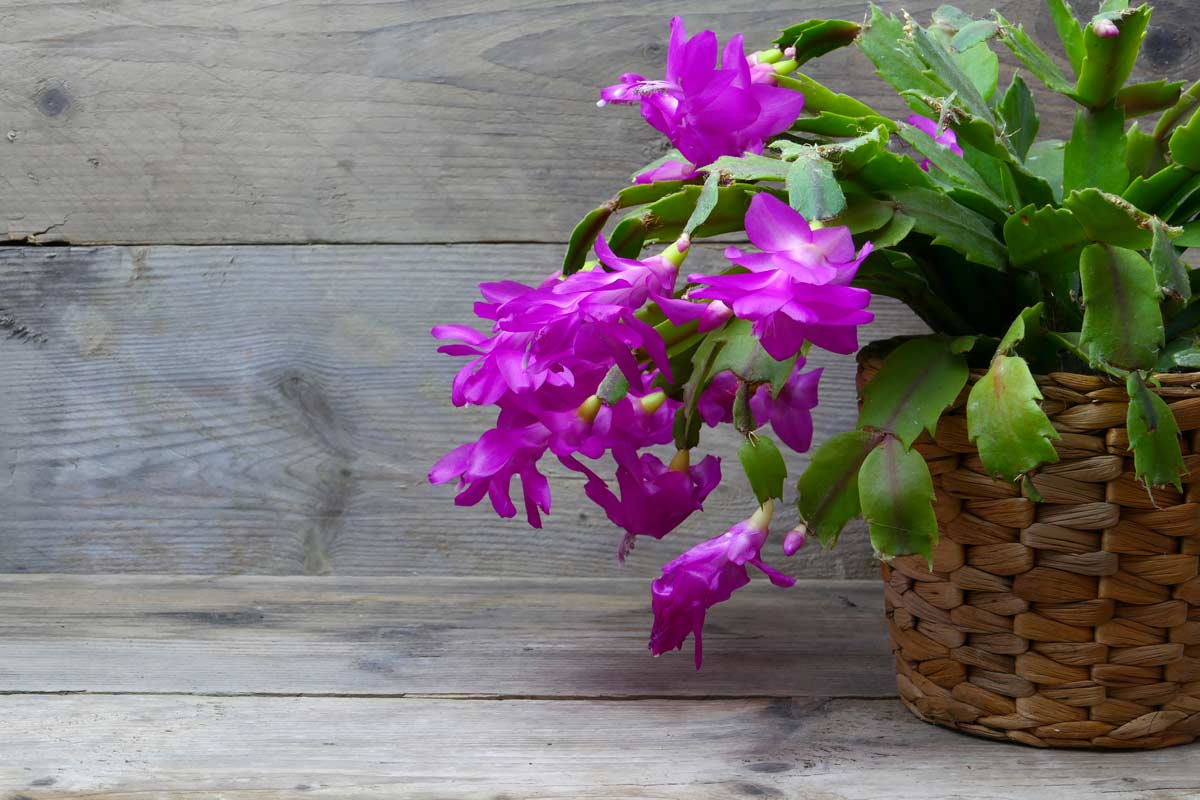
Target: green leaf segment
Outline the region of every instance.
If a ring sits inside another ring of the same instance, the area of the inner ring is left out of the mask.
[[[1150,486],[1161,485],[1174,485],[1177,489],[1182,490],[1181,474],[1185,469],[1179,443],[1179,428],[1168,406],[1163,399],[1149,389],[1140,375],[1131,373],[1127,381],[1127,389],[1130,400],[1127,419],[1127,427],[1131,448],[1134,452],[1136,476]]]
[[[933,433],[943,411],[952,404],[965,385],[968,375],[966,359],[960,354],[954,353],[945,341],[930,339],[918,339],[905,343],[889,356],[882,369],[863,390],[863,402],[859,417],[859,427],[885,432],[899,440],[907,449],[924,430]]]
[[[924,459],[910,446],[925,430],[932,433],[941,414],[960,394],[968,378],[968,367],[961,341],[921,338],[904,343],[889,356],[879,372],[864,390],[858,430],[830,438],[813,455],[810,465],[798,483],[800,517],[826,547],[833,545],[847,521],[861,513],[869,524],[874,548],[884,558],[916,552],[929,556],[937,540],[937,525],[931,508],[932,484]]]
[[[1018,346],[1039,333],[1044,306],[1040,304],[1022,312],[1000,343],[987,372],[972,388],[967,403],[968,433],[979,449],[981,460],[991,474],[1013,481],[1043,464],[1058,461],[1058,454],[1051,442],[1061,438],[1038,403],[1043,398],[1026,360],[1015,353]]]
[[[932,560],[932,550],[937,541],[937,523],[933,508],[934,492],[929,471],[924,459],[917,451],[907,450],[897,438],[888,435],[865,459],[860,470],[858,485],[863,517],[868,524],[873,547],[881,558],[890,558],[897,554],[916,553]]]

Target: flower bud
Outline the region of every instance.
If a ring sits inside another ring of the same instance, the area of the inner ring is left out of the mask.
[[[801,525],[786,534],[783,543],[783,549],[785,556],[790,557],[804,547],[806,543],[807,529],[805,526]]]
[[[777,74],[773,64],[754,64],[750,66],[751,83],[773,86],[777,86]]]
[[[1120,32],[1119,28],[1111,19],[1105,18],[1098,18],[1092,24],[1093,33],[1099,37],[1104,38],[1113,38],[1118,36]]]
[[[725,303],[719,300],[714,300],[709,302],[705,314],[707,325],[702,325],[700,329],[702,332],[708,329],[716,328],[734,316],[733,309]]]

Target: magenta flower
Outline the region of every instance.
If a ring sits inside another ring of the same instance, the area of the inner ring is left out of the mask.
[[[718,41],[713,31],[704,31],[689,39],[680,17],[672,19],[665,78],[653,81],[632,73],[622,75],[619,83],[602,89],[599,105],[640,103],[643,119],[667,137],[689,163],[668,162],[655,170],[654,179],[694,177],[696,168],[710,164],[722,155],[740,156],[747,152],[760,153],[767,139],[787,129],[799,115],[805,99],[799,93],[773,85],[774,79],[766,69],[752,67],[745,55],[740,34],[727,42],[718,65]],[[639,183],[651,178],[639,176]]]
[[[921,115],[914,114],[907,118],[908,124],[915,126],[938,143],[946,147],[957,156],[963,157],[964,153],[958,142],[956,132],[949,128],[945,128],[939,135],[937,122]],[[931,169],[932,163],[929,159],[923,159],[920,164],[921,168],[927,172]]]
[[[547,430],[535,424],[521,429],[496,428],[484,433],[477,442],[461,445],[438,461],[429,474],[429,481],[436,485],[457,479],[459,490],[454,503],[460,506],[473,506],[487,494],[498,515],[507,518],[514,517],[517,511],[509,495],[513,476],[520,476],[528,521],[532,527],[541,528],[540,512],[549,513],[551,498],[548,482],[535,465],[546,449]]]
[[[806,373],[801,371],[806,362],[803,357],[798,357],[794,371],[777,395],[773,394],[772,387],[766,383],[757,387],[750,399],[750,409],[756,428],[770,424],[775,434],[788,446],[798,453],[807,452],[811,445],[813,434],[811,410],[818,405],[818,386],[822,372],[821,368]],[[739,381],[732,372],[723,372],[714,377],[698,399],[697,408],[704,422],[711,427],[732,421],[734,403]]]
[[[665,397],[662,391],[648,392],[642,389],[638,396],[628,395],[612,405],[604,404],[594,395],[576,408],[565,411],[539,413],[538,419],[551,430],[549,449],[557,456],[570,456],[577,453],[593,459],[599,458],[607,451],[630,453],[645,447],[670,443],[673,439],[673,426],[675,414],[682,403]],[[647,385],[653,380],[653,375],[646,376]]]
[[[593,471],[573,458],[561,459],[565,465],[587,476],[585,491],[590,499],[604,509],[611,522],[625,530],[626,534],[618,550],[618,558],[623,561],[639,535],[661,539],[677,527],[694,512],[702,509],[703,502],[721,480],[720,459],[713,456],[707,456],[694,466],[688,466],[687,451],[681,451],[671,465],[666,465],[653,454],[645,453],[639,456],[631,451],[614,450],[613,454],[618,464],[616,475],[619,491],[619,496]]]
[[[869,243],[856,253],[850,232],[846,227],[811,229],[804,217],[765,191],[754,196],[745,217],[745,228],[750,239],[763,253],[745,253],[733,247],[726,249],[726,257],[750,272],[717,276],[691,275],[688,280],[705,285],[688,293],[691,297],[721,301],[731,307],[736,317],[752,321],[754,333],[771,356],[782,361],[798,353],[806,340],[819,347],[844,355],[857,350],[857,327],[873,320],[873,314],[866,309],[871,299],[869,291],[847,286],[872,248]]]
[[[1093,33],[1099,37],[1104,38],[1114,38],[1120,35],[1120,31],[1118,27],[1112,19],[1105,17],[1099,17],[1094,20],[1092,24]]]
[[[599,294],[594,294],[590,301],[594,303],[613,303],[634,309],[641,308],[651,297],[672,296],[680,265],[660,255],[641,260],[624,258],[616,255],[608,245],[604,237],[599,236],[594,246],[599,262],[610,269],[609,273],[601,272],[575,273],[581,278],[576,282],[585,287],[590,283],[594,293],[597,287],[606,291]],[[691,239],[685,234],[675,242],[675,249],[682,255],[690,249]],[[614,284],[629,286],[625,293],[612,295]]]
[[[806,361],[799,357],[794,371],[779,393],[773,397],[770,385],[761,385],[750,399],[751,411],[757,425],[762,426],[769,422],[774,433],[789,447],[799,453],[807,452],[811,446],[813,435],[813,422],[811,412],[818,404],[818,386],[822,373],[822,368],[805,373],[799,371]]]
[[[554,276],[535,287],[509,282],[480,285],[484,301],[475,305],[476,316],[493,323],[490,335],[462,325],[437,326],[432,332],[436,338],[455,341],[439,348],[440,352],[471,358],[454,379],[452,397],[456,405],[495,405],[500,410],[495,426],[476,442],[459,447],[438,462],[428,476],[433,483],[458,482],[457,504],[474,505],[487,494],[500,517],[516,515],[508,490],[514,475],[522,479],[529,523],[537,527],[550,504],[549,490],[535,463],[549,451],[563,460],[579,453],[596,459],[609,450],[635,462],[638,449],[672,441],[673,417],[680,403],[651,388],[660,375],[669,382],[670,366],[662,336],[635,313],[651,299],[671,295],[688,242],[685,236],[663,255],[641,261],[616,257],[602,239],[595,246],[604,269],[580,272],[563,279]],[[627,377],[630,388],[626,397],[610,406],[601,403],[595,392],[615,365]]]
[[[753,272],[783,271],[795,279],[814,284],[848,285],[860,264],[873,249],[869,243],[856,254],[850,230],[843,226],[813,229],[802,215],[770,193],[760,192],[753,197],[745,217],[745,230],[751,242],[763,252],[747,253],[735,247],[726,248],[725,255],[730,261]]]
[[[713,377],[706,388],[702,391],[697,401],[697,410],[706,425],[713,427],[733,421],[733,408],[740,379],[733,372],[724,371]]]
[[[716,604],[729,599],[734,591],[749,583],[750,579],[746,565],[751,564],[766,574],[773,584],[783,587],[794,586],[795,580],[766,565],[760,555],[767,538],[772,506],[768,504],[749,519],[735,525],[722,535],[699,544],[664,566],[661,577],[652,583],[652,605],[654,621],[648,647],[656,657],[672,649],[681,649],[688,635],[693,634],[695,643],[695,665],[698,670],[702,663],[702,630],[707,610]]]
[[[563,279],[553,276],[536,288],[513,282],[481,284],[480,289],[486,302],[475,304],[476,315],[494,322],[491,336],[464,325],[442,325],[431,330],[434,337],[462,342],[441,347],[438,352],[458,356],[476,356],[456,376],[451,394],[455,405],[490,405],[507,394],[528,394],[546,386],[578,386],[581,382],[580,370],[595,374],[597,384],[612,363],[618,365],[633,385],[640,381],[640,368],[633,352],[643,350],[669,378],[669,361],[660,335],[634,315],[652,296],[671,295],[679,266],[659,256],[642,261],[618,258],[601,238],[596,244],[597,255],[610,270],[580,272]],[[583,398],[575,397],[574,406]],[[684,252],[688,244],[681,240]]]
[[[684,299],[675,299],[668,297],[656,297],[655,301],[671,323],[678,327],[694,321],[698,321],[698,332],[703,333],[719,328],[733,316],[733,310],[724,303],[717,301],[702,303]]]

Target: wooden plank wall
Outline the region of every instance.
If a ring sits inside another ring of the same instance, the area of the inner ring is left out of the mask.
[[[623,183],[631,169],[656,157],[664,146],[630,109],[595,109],[595,90],[623,71],[661,71],[669,16],[684,12],[691,27],[746,32],[751,43],[765,43],[782,24],[809,16],[861,17],[864,3],[809,0],[568,2],[561,0],[360,3],[181,0],[165,6],[119,0],[109,3],[0,4],[1,213],[11,247],[0,249],[0,324],[14,335],[0,343],[0,571],[324,574],[648,575],[685,543],[719,530],[747,511],[736,474],[674,543],[646,546],[620,571],[611,557],[618,537],[567,475],[559,485],[554,517],[542,533],[495,520],[485,509],[454,510],[449,490],[428,488],[423,475],[436,456],[483,427],[485,415],[449,409],[446,389],[455,365],[434,356],[427,330],[436,321],[466,321],[474,282],[508,276],[530,280],[552,271],[573,221]],[[1195,65],[1198,24],[1184,2],[1162,2],[1141,72],[1146,77],[1185,74]],[[835,53],[812,70],[817,77],[897,114],[902,108],[856,53]],[[805,552],[790,567],[797,574],[831,577],[869,576],[874,567],[861,532],[835,553]],[[829,363],[819,434],[844,428],[853,417],[852,364]],[[977,15],[995,4],[1049,41],[1052,29],[1039,0],[959,2]],[[921,324],[896,304],[880,301],[874,337],[919,332]],[[1059,104],[1044,113],[1048,130],[1064,132],[1070,121]],[[927,15],[937,2],[906,2],[914,15]]]
[[[652,543],[619,569],[613,556],[620,535],[584,497],[578,476],[559,469],[555,510],[542,533],[515,521],[499,522],[486,503],[473,509],[455,509],[450,488],[429,486],[424,476],[437,456],[489,423],[486,411],[452,409],[446,392],[457,363],[436,355],[427,331],[437,320],[465,314],[478,279],[547,271],[562,250],[558,245],[287,246],[0,248],[0,296],[24,336],[3,342],[0,482],[0,571],[411,574],[609,575],[650,574],[680,543]],[[733,470],[702,517],[693,517],[682,539],[692,540],[747,513],[742,482]],[[853,362],[823,358],[833,372],[826,386],[822,432],[853,419]],[[874,568],[862,546],[811,563],[812,574],[842,577]],[[908,312],[893,303],[879,305],[886,330],[916,330]],[[716,452],[732,453],[737,443],[728,435],[714,439]]]

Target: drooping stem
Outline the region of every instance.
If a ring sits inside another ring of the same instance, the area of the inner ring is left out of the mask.
[[[1112,377],[1124,382],[1131,372],[1102,362],[1094,365],[1090,356],[1075,343],[1053,331],[1046,330],[1045,334],[1062,348],[1070,352],[1083,362],[1088,364]]]

